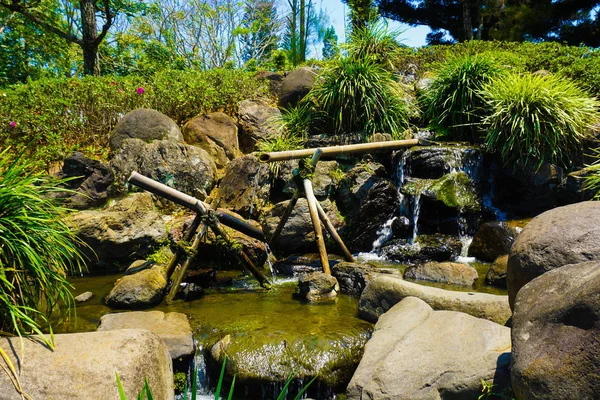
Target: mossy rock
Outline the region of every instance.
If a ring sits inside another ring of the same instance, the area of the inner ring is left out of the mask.
[[[441,178],[433,180],[431,179],[412,179],[403,186],[401,190],[403,194],[414,196],[423,195],[438,200],[448,207],[458,209],[462,211],[475,213],[481,211],[481,202],[473,183],[467,175],[463,172],[454,172],[445,175]]]

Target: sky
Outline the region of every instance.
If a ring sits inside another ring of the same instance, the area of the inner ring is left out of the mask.
[[[348,12],[348,7],[340,0],[317,0],[315,1],[321,8],[326,10],[336,31],[339,43],[344,41],[344,26],[345,16]],[[391,29],[403,31],[399,38],[403,44],[413,47],[425,46],[425,37],[430,31],[429,27],[425,26],[411,27],[408,25],[399,23],[399,22],[388,20]]]

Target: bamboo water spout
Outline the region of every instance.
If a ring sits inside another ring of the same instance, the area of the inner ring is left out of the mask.
[[[172,201],[193,211],[197,211],[197,204],[201,204],[204,209],[210,208],[204,202],[177,190],[149,178],[134,171],[130,176],[128,182],[162,197]],[[228,214],[220,211],[216,211],[218,221],[229,227],[239,231],[249,236],[264,242],[266,240],[262,230]]]
[[[391,150],[419,145],[432,145],[432,142],[422,139],[409,139],[407,140],[386,141],[380,142],[366,143],[325,147],[321,148],[323,158],[345,154],[350,154],[366,152],[376,152],[380,151]],[[266,163],[280,161],[304,158],[312,156],[318,149],[317,148],[306,149],[266,153],[261,153],[258,157],[259,161]]]

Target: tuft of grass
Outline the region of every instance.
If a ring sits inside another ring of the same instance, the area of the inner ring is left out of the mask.
[[[65,190],[59,186],[65,182],[34,172],[31,162],[23,160],[22,154],[12,160],[7,149],[0,153],[0,332],[20,335],[34,333],[41,335],[48,344],[52,345],[52,330],[48,320],[51,315],[68,315],[74,305],[69,283],[66,278],[68,273],[81,273],[84,269],[84,260],[78,246],[80,242],[64,221],[67,211],[50,198],[49,193]],[[46,323],[49,327],[51,336],[48,340],[43,334],[41,328]]]
[[[397,69],[390,54],[393,54],[400,46],[398,38],[403,32],[402,30],[390,30],[386,22],[382,20],[378,20],[363,27],[358,27],[354,28],[347,44],[342,47],[347,52],[349,56],[355,60],[370,60],[390,71],[394,71]]]
[[[491,150],[498,153],[506,164],[540,165],[545,161],[567,168],[571,166],[571,154],[579,148],[581,141],[585,136],[591,125],[600,119],[598,100],[590,97],[572,81],[554,75],[508,74],[487,85],[483,93],[491,113],[484,121],[487,132],[484,144]]]
[[[493,58],[480,55],[468,55],[448,60],[438,72],[434,81],[427,89],[421,99],[424,117],[429,120],[429,126],[439,135],[444,136],[451,140],[458,140],[479,141],[482,120],[487,114],[488,105],[484,100],[481,90],[495,78],[503,74],[503,70],[497,66]]]
[[[390,133],[394,139],[404,138],[411,111],[408,103],[405,99],[405,94],[400,85],[394,80],[393,75],[379,64],[369,59],[355,59],[351,57],[345,57],[338,60],[325,69],[319,78],[318,83],[302,102],[311,102],[325,117],[325,132],[330,135],[340,135],[355,132],[362,132],[366,138],[376,133]]]

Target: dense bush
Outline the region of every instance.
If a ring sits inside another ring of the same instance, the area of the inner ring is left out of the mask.
[[[55,191],[61,182],[33,173],[30,165],[18,158],[12,162],[6,157],[7,149],[0,154],[0,333],[9,333],[26,334],[34,332],[41,335],[40,324],[48,321],[48,317],[54,312],[69,309],[73,302],[69,284],[66,278],[67,272],[81,272],[84,264],[76,245],[76,238],[64,221],[65,210],[55,204],[47,197],[48,193]]]
[[[400,72],[416,68],[422,73],[437,69],[451,58],[484,53],[497,60],[500,65],[514,71],[527,72],[534,72],[542,69],[571,79],[595,96],[600,98],[600,49],[595,49],[583,46],[569,46],[554,42],[535,43],[529,42],[469,41],[451,45],[443,45],[429,46],[417,49],[407,48],[399,48],[389,57],[394,59],[393,63],[398,66]]]
[[[12,86],[0,92],[0,148],[10,147],[19,152],[35,139],[35,143],[28,148],[28,157],[37,161],[39,166],[45,167],[52,161],[60,160],[72,150],[80,150],[88,155],[102,158],[107,153],[109,133],[121,117],[130,110],[141,107],[153,108],[164,113],[179,123],[200,113],[221,110],[230,114],[236,113],[239,101],[267,93],[267,83],[255,80],[253,74],[240,71],[220,69],[207,71],[164,71],[147,78],[133,76],[121,77],[87,77],[80,79],[64,79],[40,80]]]
[[[518,162],[524,165],[531,164],[539,165],[545,160],[568,168],[571,164],[570,156],[580,147],[580,143],[589,127],[600,118],[598,110],[600,103],[592,98],[571,81],[554,75],[519,74],[513,73],[495,80],[492,84],[487,85],[483,93],[491,113],[484,121],[487,133],[485,143],[489,149],[498,153],[507,165],[514,165]]]
[[[394,80],[393,75],[379,64],[369,59],[346,57],[338,60],[325,69],[319,77],[319,81],[303,101],[313,103],[318,114],[324,122],[319,128],[328,134],[346,134],[354,132],[362,132],[366,138],[377,132],[390,134],[395,138],[403,138],[405,130],[408,126],[410,111],[406,96],[400,85]]]
[[[444,136],[452,140],[468,140],[477,141],[480,133],[482,119],[486,114],[485,103],[481,93],[482,88],[502,72],[492,58],[479,55],[468,55],[448,60],[439,71],[433,83],[428,87],[421,100],[424,117],[428,120],[431,128],[435,130],[437,134]]]

